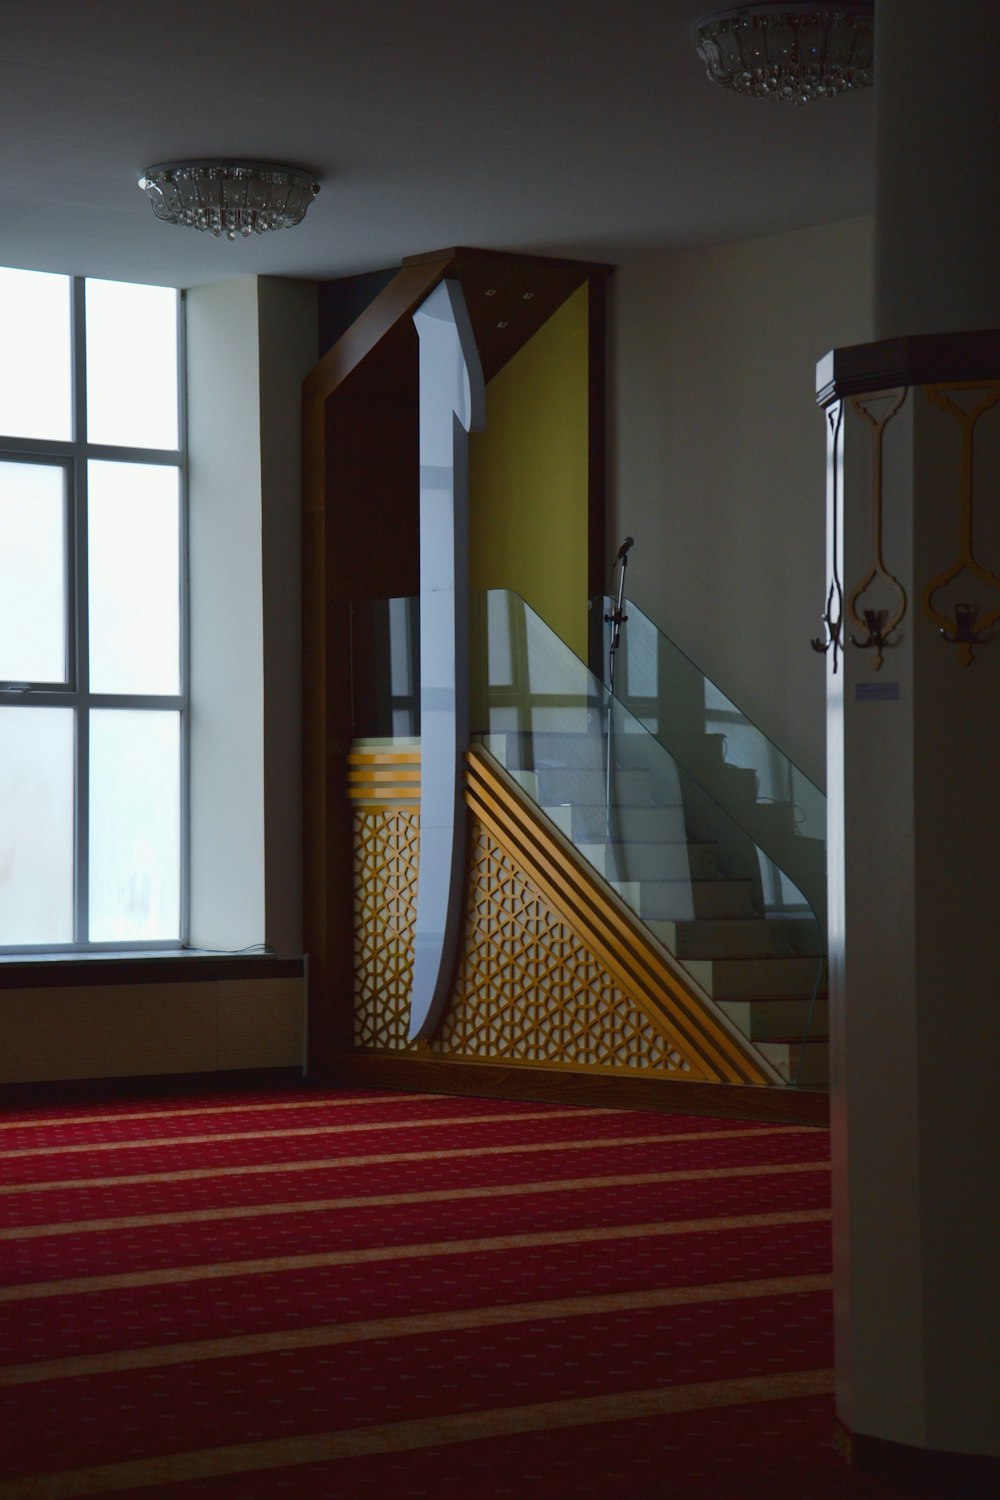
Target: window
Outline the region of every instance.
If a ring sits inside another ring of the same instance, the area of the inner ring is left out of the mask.
[[[0,269],[0,560],[0,949],[17,950],[179,946],[185,934],[184,860],[186,728],[184,505],[179,294],[173,289]]]

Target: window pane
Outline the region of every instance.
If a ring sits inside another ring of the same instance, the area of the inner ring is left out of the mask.
[[[179,544],[179,471],[174,468],[96,461],[89,465],[89,539],[90,687],[95,692],[175,694],[179,691],[180,617]]]
[[[66,606],[65,469],[50,465],[4,462],[0,463],[0,681],[62,683],[66,676]]]
[[[180,714],[172,712],[115,710],[92,710],[90,752],[90,941],[177,940],[180,931]]]
[[[178,295],[174,289],[87,279],[86,287],[87,398],[89,442],[176,450],[178,443],[177,323]]]
[[[0,900],[0,945],[44,945],[73,942],[73,902],[74,712],[68,709],[0,707]]]
[[[10,436],[68,440],[72,437],[72,404],[70,314],[71,308],[70,277],[0,268],[0,326],[3,330],[3,358],[0,362],[0,433]]]

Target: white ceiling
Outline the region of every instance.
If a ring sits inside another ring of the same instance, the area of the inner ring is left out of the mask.
[[[248,272],[324,279],[397,264],[403,256],[458,244],[621,261],[647,248],[698,246],[820,223],[870,211],[872,200],[872,90],[800,108],[735,97],[709,84],[693,49],[693,27],[715,0],[388,0],[102,0],[3,0],[0,15],[0,264],[185,286]],[[235,244],[157,222],[135,183],[143,168],[159,161],[200,156],[256,157],[300,163],[317,171],[323,188],[301,227]]]

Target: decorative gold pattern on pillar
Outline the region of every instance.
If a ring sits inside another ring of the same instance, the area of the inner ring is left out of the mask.
[[[895,644],[890,638],[905,616],[908,596],[900,580],[888,571],[883,561],[883,444],[885,429],[906,400],[907,388],[901,388],[851,398],[850,405],[868,426],[871,438],[872,473],[872,509],[873,531],[871,568],[850,594],[847,603],[848,614],[865,637],[860,640],[851,635],[851,643],[860,649],[875,649],[875,670],[882,667],[884,648]],[[862,596],[876,585],[883,586],[873,606],[858,610]],[[877,601],[886,594],[896,601],[884,609]]]
[[[975,427],[981,416],[1000,402],[1000,382],[955,382],[925,389],[930,400],[957,421],[961,432],[959,533],[958,556],[950,566],[932,579],[923,592],[922,605],[925,615],[936,625],[947,642],[957,645],[959,661],[967,667],[974,659],[973,646],[993,637],[986,634],[1000,619],[1000,605],[982,614],[982,605],[971,602],[955,602],[952,617],[936,608],[934,598],[947,584],[964,573],[1000,594],[1000,580],[976,560],[973,551],[973,524],[974,478],[973,467]],[[945,393],[984,392],[982,398],[967,409]]]

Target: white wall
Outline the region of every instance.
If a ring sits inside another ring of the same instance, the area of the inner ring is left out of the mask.
[[[825,767],[825,682],[820,658],[809,648],[825,604],[825,422],[814,401],[815,363],[829,348],[867,341],[872,335],[872,222],[858,219],[702,251],[643,255],[622,265],[612,280],[609,556],[626,533],[637,538],[629,568],[630,592],[638,605],[821,786]]]
[[[191,650],[190,801],[191,943],[208,948],[234,950],[266,941],[283,953],[301,952],[300,442],[301,382],[316,356],[316,288],[311,284],[245,277],[192,289],[188,294],[189,523]]]
[[[189,467],[190,691],[190,836],[191,942],[197,947],[237,949],[264,941],[263,677],[263,616],[261,592],[261,478],[256,278],[246,277],[192,289],[187,296]]]

